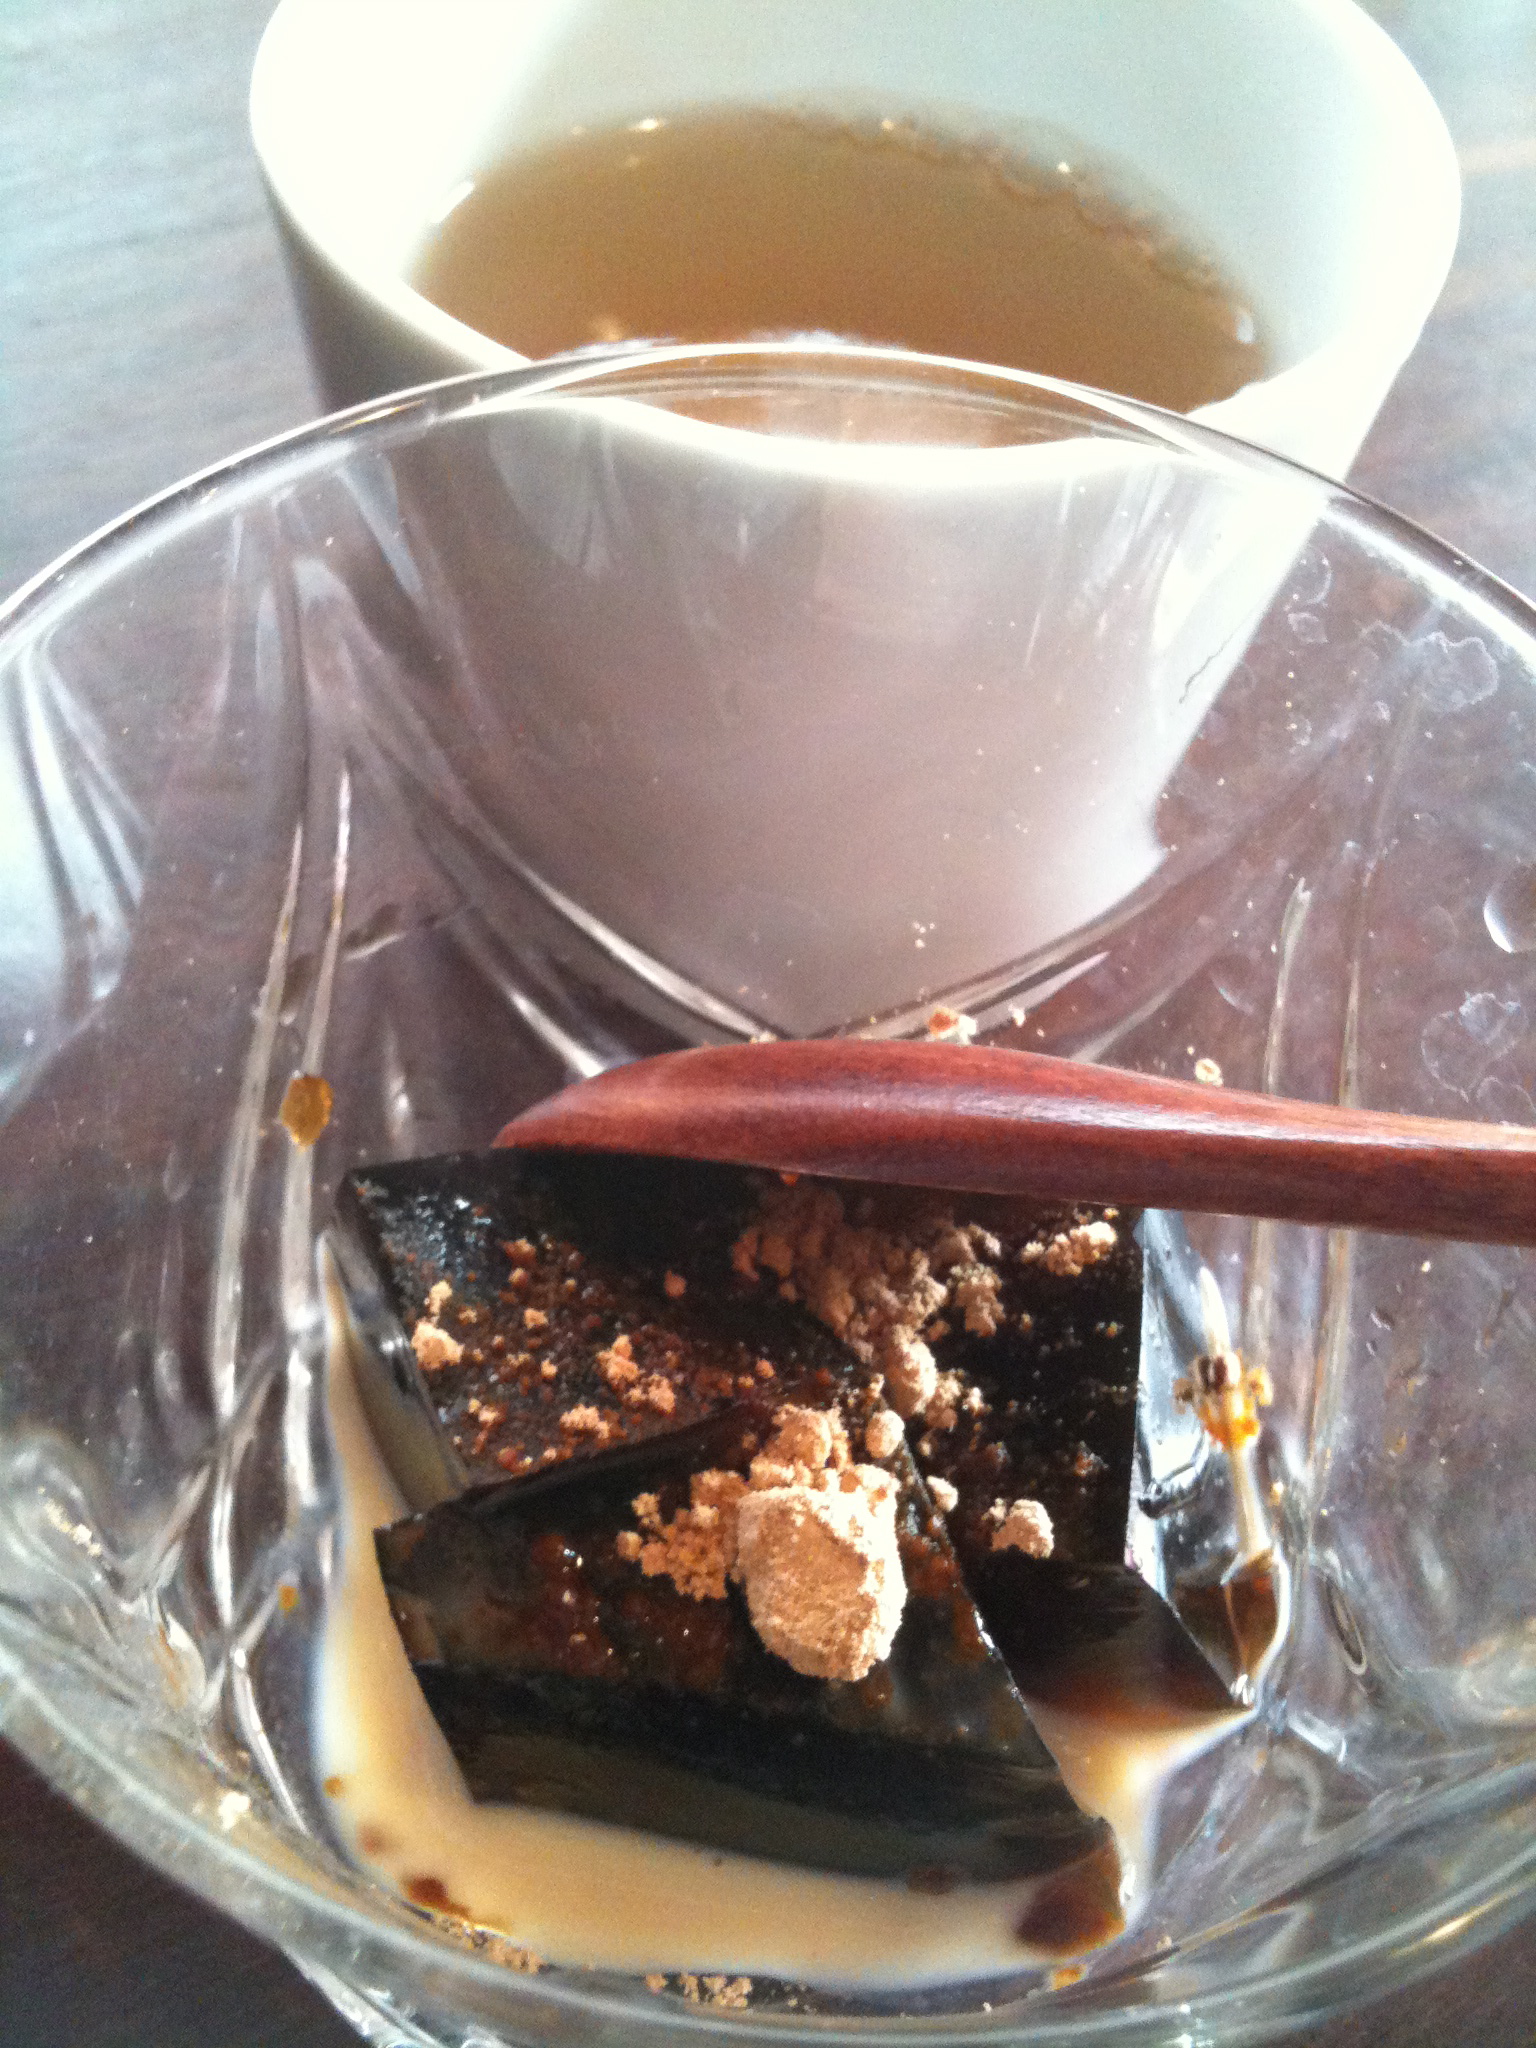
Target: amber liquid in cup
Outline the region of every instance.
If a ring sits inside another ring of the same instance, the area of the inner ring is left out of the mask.
[[[713,110],[606,131],[575,131],[548,147],[510,157],[477,180],[424,247],[413,281],[425,296],[468,325],[531,357],[635,337],[706,341],[819,332],[1059,376],[1183,411],[1227,397],[1268,370],[1253,317],[1237,290],[1154,221],[1111,200],[1076,167],[941,138],[893,121],[858,124],[760,109]]]

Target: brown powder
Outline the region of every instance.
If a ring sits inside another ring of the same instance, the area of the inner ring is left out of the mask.
[[[573,1436],[589,1435],[599,1442],[606,1441],[612,1433],[610,1424],[592,1404],[578,1404],[560,1414],[559,1422],[561,1430]]]
[[[463,1345],[431,1320],[421,1319],[416,1324],[412,1334],[412,1349],[422,1370],[428,1372],[436,1371],[445,1366],[458,1364],[463,1357]]]
[[[626,1406],[645,1407],[661,1415],[671,1415],[676,1409],[676,1393],[672,1383],[661,1374],[652,1374],[642,1383],[626,1392],[624,1396]]]
[[[639,1377],[639,1368],[634,1359],[631,1337],[621,1333],[610,1346],[597,1352],[598,1369],[605,1382],[617,1391],[633,1386]]]
[[[892,1456],[905,1438],[900,1418],[892,1408],[882,1407],[876,1409],[866,1422],[864,1436],[866,1453],[874,1460],[883,1460]]]
[[[745,1976],[730,1978],[714,1974],[703,1976],[702,1983],[706,2003],[723,2010],[740,2010],[747,2008],[752,1990],[752,1978]]]
[[[1110,1256],[1118,1242],[1118,1234],[1112,1224],[1101,1220],[1076,1225],[1055,1235],[1048,1242],[1032,1241],[1023,1247],[1019,1256],[1023,1263],[1043,1262],[1047,1270],[1056,1275],[1068,1278],[1078,1277],[1084,1269]]]
[[[986,1519],[992,1524],[991,1548],[996,1551],[1014,1548],[1033,1558],[1042,1559],[1051,1557],[1054,1547],[1054,1533],[1049,1514],[1041,1502],[1031,1499],[1019,1499],[1009,1503],[999,1500],[993,1502]]]
[[[952,1299],[955,1307],[963,1313],[965,1329],[972,1334],[987,1336],[995,1334],[1001,1323],[1000,1295],[1001,1279],[995,1268],[979,1264],[971,1264],[957,1269],[951,1281]]]
[[[889,1654],[903,1611],[906,1589],[896,1540],[894,1483],[882,1473],[882,1490],[862,1478],[878,1469],[862,1466],[851,1489],[831,1491],[801,1484],[750,1491],[738,1507],[737,1568],[755,1630],[768,1648],[806,1676],[857,1681]]]
[[[972,1334],[991,1335],[1000,1327],[1000,1240],[977,1224],[957,1224],[949,1212],[937,1210],[901,1232],[848,1222],[840,1194],[826,1185],[808,1182],[769,1186],[760,1198],[758,1213],[732,1246],[732,1268],[745,1278],[760,1280],[766,1271],[839,1337],[864,1364],[880,1372],[890,1405],[902,1419],[928,1413],[938,1393],[939,1373],[924,1333],[940,1309],[953,1306]],[[952,1396],[939,1404],[946,1411],[956,1404]]]
[[[724,2010],[741,2010],[747,2008],[753,1986],[750,1977],[731,1978],[714,1974],[701,1976],[688,1972],[678,1974],[678,1985],[683,1997],[687,2002],[715,2007]],[[665,1976],[653,1975],[646,1978],[647,1988],[656,1991],[664,1990],[668,1984]]]
[[[690,1506],[676,1512],[669,1523],[661,1523],[657,1495],[639,1494],[631,1505],[646,1536],[638,1557],[642,1570],[647,1576],[668,1575],[682,1593],[696,1600],[724,1598],[736,1551],[736,1507],[748,1484],[739,1474],[711,1470],[694,1474],[690,1482]]]
[[[755,1488],[808,1483],[828,1465],[840,1470],[851,1462],[846,1429],[839,1414],[787,1404],[774,1412],[774,1436],[752,1463],[752,1483]]]
[[[692,1599],[724,1598],[729,1577],[741,1583],[753,1625],[767,1647],[806,1676],[858,1680],[888,1654],[903,1610],[906,1590],[895,1534],[896,1482],[877,1467],[852,1463],[845,1427],[836,1413],[787,1405],[776,1411],[774,1437],[752,1461],[749,1479],[719,1469],[696,1473],[690,1481],[690,1504],[662,1523],[657,1495],[641,1494],[632,1505],[645,1537],[638,1559],[646,1575],[665,1574]]]
[[[924,1419],[930,1430],[952,1429],[957,1421],[962,1401],[967,1393],[959,1373],[951,1371],[937,1377],[933,1393],[924,1411]]]
[[[887,1392],[898,1416],[907,1419],[925,1411],[937,1391],[938,1375],[936,1362],[928,1344],[904,1330],[896,1329],[883,1336],[879,1355]]]

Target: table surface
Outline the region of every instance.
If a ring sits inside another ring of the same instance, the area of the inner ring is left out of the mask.
[[[247,141],[244,107],[251,57],[272,0],[0,0],[0,593],[129,504],[216,458],[313,415],[317,407]],[[1466,190],[1462,239],[1450,281],[1351,476],[1356,485],[1429,527],[1528,594],[1536,587],[1536,0],[1367,0],[1428,81],[1456,138]],[[15,2048],[339,2048],[354,2037],[283,1959],[143,1867],[78,1815],[0,1743],[0,2043]],[[1305,2037],[1305,2048],[1527,2048],[1536,2038],[1536,1928],[1530,1922],[1439,1978]]]

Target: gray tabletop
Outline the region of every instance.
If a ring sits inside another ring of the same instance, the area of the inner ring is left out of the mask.
[[[271,0],[0,0],[0,593],[101,522],[200,465],[311,416],[317,408],[246,138],[244,104],[251,59]],[[1427,525],[1529,594],[1536,587],[1536,0],[1368,0],[1439,98],[1458,144],[1467,190],[1462,244],[1448,288],[1352,474],[1357,485]],[[337,2048],[354,2037],[283,1960],[144,1868],[72,1810],[0,1743],[0,2045],[12,2048]],[[1527,2048],[1536,2038],[1536,1924],[1528,1923],[1437,1979],[1303,2037],[1307,2048]]]

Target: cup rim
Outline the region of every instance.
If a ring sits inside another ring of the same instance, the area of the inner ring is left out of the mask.
[[[1306,458],[1341,473],[1362,440],[1369,420],[1410,350],[1449,273],[1460,229],[1461,187],[1454,143],[1431,93],[1397,44],[1355,0],[1278,0],[1327,32],[1341,71],[1388,110],[1400,170],[1393,210],[1413,213],[1408,262],[1383,267],[1366,316],[1357,315],[1280,369],[1188,415],[1226,431]],[[257,159],[274,211],[309,256],[362,300],[371,312],[464,371],[517,368],[531,359],[471,327],[434,303],[410,283],[404,264],[384,262],[356,233],[340,235],[307,155],[304,123],[290,118],[294,82],[313,69],[317,34],[348,0],[279,0],[256,53],[249,92],[249,122]],[[1270,420],[1294,420],[1328,409],[1341,392],[1355,395],[1348,429],[1306,433],[1291,446],[1271,438]]]

